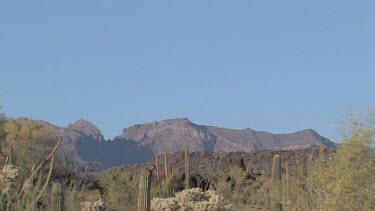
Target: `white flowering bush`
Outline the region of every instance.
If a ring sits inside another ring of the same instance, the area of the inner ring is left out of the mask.
[[[151,202],[151,209],[154,211],[193,211],[191,210],[198,211],[234,211],[236,210],[234,206],[228,203],[226,199],[219,195],[218,195],[213,191],[208,191],[204,192],[199,188],[192,188],[194,189],[189,189],[175,194],[175,197],[171,198],[154,198]]]
[[[6,193],[9,191],[13,184],[15,180],[20,174],[20,170],[18,167],[11,165],[7,164],[3,167],[2,171],[0,168],[0,194],[2,193]]]

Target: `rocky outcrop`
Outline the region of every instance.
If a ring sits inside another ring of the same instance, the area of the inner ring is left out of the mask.
[[[150,148],[154,154],[161,154],[166,150],[171,153],[184,150],[187,146],[192,151],[200,151],[204,150],[209,151],[213,151],[216,143],[216,137],[208,130],[206,126],[201,126],[194,124],[184,117],[180,119],[173,119],[162,121],[157,121],[140,125],[135,125],[129,128],[124,129],[122,135],[115,137],[114,141],[121,139],[135,140],[140,145]]]
[[[83,139],[87,140],[98,141],[100,142],[105,140],[100,130],[93,124],[91,122],[81,119],[70,125],[66,128],[58,127],[57,126],[59,134],[62,138],[64,144],[66,145],[75,146],[78,142],[83,140]]]
[[[75,162],[77,167],[84,169],[85,164],[89,161],[82,157],[78,152],[78,151],[83,143],[92,142],[103,142],[105,141],[104,137],[99,129],[93,124],[91,122],[81,119],[65,128],[63,127],[54,126],[57,130],[58,134],[62,139],[62,143],[58,151],[66,156],[67,156]],[[83,147],[82,150],[85,151],[85,147]],[[94,153],[96,152],[91,152]]]

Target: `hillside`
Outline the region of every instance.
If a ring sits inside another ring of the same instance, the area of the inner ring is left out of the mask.
[[[231,170],[235,167],[245,170],[248,174],[246,175],[248,180],[251,180],[261,176],[267,177],[271,177],[272,162],[274,155],[278,154],[278,155],[282,156],[283,168],[283,172],[288,167],[292,168],[296,166],[296,162],[301,162],[305,164],[309,155],[319,156],[319,151],[319,149],[304,149],[283,151],[261,150],[253,151],[248,153],[242,152],[194,152],[190,153],[190,163],[192,164],[190,167],[191,185],[193,188],[200,187],[206,187],[211,174],[212,177],[210,189],[216,189],[218,180],[228,177]],[[183,187],[185,169],[185,152],[179,152],[167,155],[167,157],[169,170],[174,174],[176,180],[179,184],[179,187]],[[130,165],[108,169],[109,170],[103,172],[104,174],[108,173],[112,175],[119,175],[122,173],[129,173],[137,175],[141,171],[147,167],[147,162],[139,165]],[[165,178],[165,167],[163,162],[160,162],[164,156],[159,156],[159,161],[158,165],[161,178]],[[337,149],[327,149],[320,156],[328,156],[334,153]],[[151,158],[148,163],[156,164],[155,158]]]

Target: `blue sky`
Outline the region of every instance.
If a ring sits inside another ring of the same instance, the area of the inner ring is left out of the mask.
[[[345,118],[345,110],[349,105],[355,109],[375,105],[375,1],[316,0],[312,1],[293,0],[289,1],[139,1],[66,1],[1,1],[0,6],[0,104],[8,116],[42,119],[60,126],[65,126],[81,118],[91,121],[101,129],[107,139],[120,134],[123,128],[138,123],[177,117],[187,117],[195,123],[231,128],[249,128],[277,133],[286,133],[312,127],[327,138],[336,135],[337,129],[336,120]]]

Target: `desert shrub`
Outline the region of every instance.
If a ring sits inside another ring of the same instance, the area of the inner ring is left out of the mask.
[[[236,166],[232,167],[227,175],[222,175],[217,182],[217,186],[216,191],[221,195],[226,198],[232,203],[240,210],[247,210],[250,204],[253,204],[257,197],[253,197],[258,194],[256,193],[259,191],[260,183],[249,178],[249,173],[251,172],[239,167]]]
[[[169,198],[154,198],[151,202],[151,209],[157,211],[161,210],[178,211],[188,211],[192,210],[197,211],[231,211],[236,210],[233,205],[229,204],[226,199],[219,195],[213,191],[208,191],[204,192],[198,188],[192,188],[194,189],[189,189],[176,193],[175,197]]]
[[[153,175],[152,180],[151,197],[158,197],[165,198],[174,196],[174,193],[184,190],[184,182],[181,178],[182,176],[175,173],[176,172],[172,172],[169,176],[167,181],[160,181],[160,183],[157,183],[155,175]]]
[[[374,148],[375,122],[373,116],[368,113],[364,116],[360,114],[356,115],[350,113],[350,123],[343,128],[341,146],[333,156],[329,158],[318,175],[314,175],[317,180],[320,193],[320,209],[329,210],[375,210],[375,157]]]
[[[137,174],[124,172],[118,173],[107,172],[100,178],[100,182],[103,187],[104,194],[104,198],[106,205],[117,210],[136,210],[138,187],[139,179]]]
[[[101,200],[101,196],[98,190],[89,188],[90,184],[82,184],[81,180],[75,180],[67,184],[63,185],[63,196],[62,194],[63,202],[63,210],[72,211],[81,209],[84,205],[85,203],[90,202],[100,201]],[[53,204],[48,204],[49,208],[53,206]],[[50,197],[48,197],[48,200],[51,201]],[[49,190],[50,192],[53,190]]]
[[[15,167],[7,167],[0,170],[0,210],[53,210],[52,208],[57,206],[53,202],[53,189],[51,184],[49,184],[45,192],[41,196],[40,200],[36,201],[36,199],[40,193],[46,180],[47,173],[43,171],[40,171],[34,180],[30,185],[25,185],[26,179],[30,173],[26,172],[18,171],[16,176],[11,176],[16,173],[11,172],[19,169]],[[90,182],[91,178],[85,180],[81,175],[80,177],[76,176],[62,180],[51,180],[50,183],[59,183],[61,186],[61,196],[62,204],[61,206],[63,210],[72,211],[79,210],[82,203],[87,201],[94,202],[101,199],[98,189],[92,188],[90,186]],[[20,195],[21,189],[25,186],[26,188],[22,195]],[[11,188],[8,189],[4,189],[4,185]],[[4,175],[7,179],[4,183]]]

